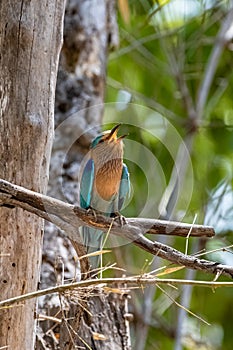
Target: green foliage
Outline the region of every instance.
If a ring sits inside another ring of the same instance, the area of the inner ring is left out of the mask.
[[[127,91],[133,104],[139,104],[150,108],[151,113],[138,110],[127,119],[127,101],[122,112],[116,110],[109,114],[108,121],[116,122],[122,116],[121,120],[133,123],[137,120],[152,130],[160,115],[171,123],[184,140],[193,139],[190,151],[191,167],[186,169],[179,200],[173,216],[177,219],[184,216],[183,220],[192,222],[196,213],[200,224],[206,222],[208,207],[213,201],[213,195],[222,182],[228,184],[232,192],[233,146],[233,75],[232,42],[226,44],[219,59],[210,89],[198,127],[190,132],[189,107],[182,86],[186,83],[191,102],[196,111],[200,88],[206,73],[220,27],[229,7],[229,1],[220,1],[212,2],[212,7],[204,7],[209,1],[197,1],[199,10],[191,15],[181,15],[180,19],[169,17],[161,9],[155,12],[156,1],[129,1],[131,19],[127,25],[119,17],[120,35],[120,48],[115,52],[110,54],[106,96],[106,102],[124,102],[120,91]],[[194,288],[190,308],[213,325],[213,333],[202,323],[189,315],[190,320],[197,323],[201,331],[197,338],[206,342],[206,349],[232,349],[231,326],[233,322],[231,289],[219,289],[215,293],[208,289]],[[155,156],[163,171],[165,184],[163,191],[169,183],[175,159],[169,150],[165,136],[160,138],[135,126],[127,125],[123,127],[130,133],[129,138],[137,141],[151,151]],[[172,349],[174,345],[172,332],[177,321],[178,308],[174,305],[163,314],[159,315],[163,319],[162,323],[155,322],[156,326],[149,329],[145,349]],[[133,187],[133,196],[128,208],[125,209],[125,215],[136,216],[141,210],[147,199],[148,186],[145,173],[129,158],[127,162],[130,170]],[[129,245],[121,251],[129,273],[140,273],[145,260],[151,258],[148,254],[138,253],[138,249]],[[227,237],[223,232],[218,232],[219,238],[224,246],[233,243],[232,210],[229,209],[226,215]],[[173,246],[183,251],[185,244],[184,239],[174,239]],[[218,210],[207,220],[210,225],[218,221]],[[189,339],[184,349],[196,349],[198,345]],[[193,184],[191,200],[188,204],[186,194]],[[212,279],[213,277],[198,273],[195,278]],[[157,186],[160,198],[155,198],[154,206],[158,205],[162,195]],[[166,336],[164,335],[163,322],[167,323],[168,327]],[[171,133],[170,140],[176,150],[176,142]],[[175,275],[184,278],[186,271],[181,271]],[[201,241],[197,250],[205,247],[205,242]],[[211,338],[215,339],[215,335],[219,341],[211,343]],[[157,292],[154,303],[161,296]],[[162,6],[163,10],[174,0]],[[158,209],[154,208],[155,215],[159,215]],[[218,206],[223,202],[220,195]],[[138,300],[144,297],[138,293]],[[164,125],[165,135],[168,129]],[[233,204],[228,203],[231,209]],[[212,347],[208,347],[208,341]],[[154,172],[155,181],[157,176]],[[154,310],[154,315],[158,316]]]

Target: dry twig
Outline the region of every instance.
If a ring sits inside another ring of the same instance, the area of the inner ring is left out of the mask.
[[[11,298],[6,300],[0,301],[0,308],[6,308],[15,303],[23,302],[24,301],[42,296],[54,293],[63,293],[69,290],[75,290],[83,294],[84,288],[87,294],[88,287],[92,292],[95,285],[98,289],[104,292],[106,285],[113,284],[115,285],[118,284],[122,285],[127,284],[127,288],[125,292],[128,293],[129,289],[129,284],[131,288],[141,288],[142,285],[157,284],[163,284],[170,285],[174,284],[181,285],[192,285],[202,287],[208,287],[213,289],[220,287],[233,287],[233,282],[227,282],[205,281],[192,280],[174,279],[162,279],[155,277],[147,277],[146,275],[144,276],[125,277],[119,278],[111,278],[93,279],[67,284],[65,284],[25,294]]]

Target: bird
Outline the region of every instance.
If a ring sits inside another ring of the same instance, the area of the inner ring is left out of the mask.
[[[81,208],[92,210],[95,212],[99,212],[105,216],[120,217],[120,211],[129,195],[130,191],[130,180],[127,166],[123,162],[123,140],[127,135],[117,136],[121,124],[117,124],[110,130],[103,132],[92,141],[86,162],[82,172],[80,184],[80,204]],[[82,226],[80,231],[83,241],[83,243],[86,248],[87,254],[93,253],[102,249],[103,235],[103,231],[85,226]],[[90,269],[98,268],[100,260],[100,256],[89,256]]]

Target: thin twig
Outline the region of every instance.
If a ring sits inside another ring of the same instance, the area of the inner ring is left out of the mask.
[[[186,238],[185,251],[185,255],[189,254],[188,253],[188,247],[189,239],[192,229],[192,227],[191,227],[189,232]],[[193,221],[193,225],[195,223],[197,216],[197,215],[196,213]]]
[[[0,301],[0,308],[5,308],[12,304],[24,301],[46,295],[56,293],[62,293],[68,290],[79,289],[91,287],[95,286],[103,287],[109,284],[127,284],[127,289],[129,289],[129,283],[134,287],[140,288],[142,285],[159,284],[164,284],[168,285],[172,284],[181,285],[190,285],[202,287],[216,288],[221,287],[233,287],[233,282],[225,282],[205,281],[193,280],[171,279],[161,279],[154,277],[149,277],[137,276],[135,277],[109,278],[97,279],[93,279],[52,287],[46,289],[33,292],[14,297],[6,300]]]
[[[179,307],[187,312],[193,316],[197,318],[203,322],[208,325],[210,325],[209,323],[202,318],[191,311],[184,306],[179,303],[172,297],[162,288],[158,284],[158,287],[169,299]]]

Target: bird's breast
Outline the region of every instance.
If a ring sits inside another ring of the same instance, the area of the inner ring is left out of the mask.
[[[95,180],[95,187],[97,192],[100,197],[107,201],[111,199],[112,197],[118,193],[121,179],[122,171],[122,160],[120,159],[115,159],[107,162],[98,169],[96,169]]]

